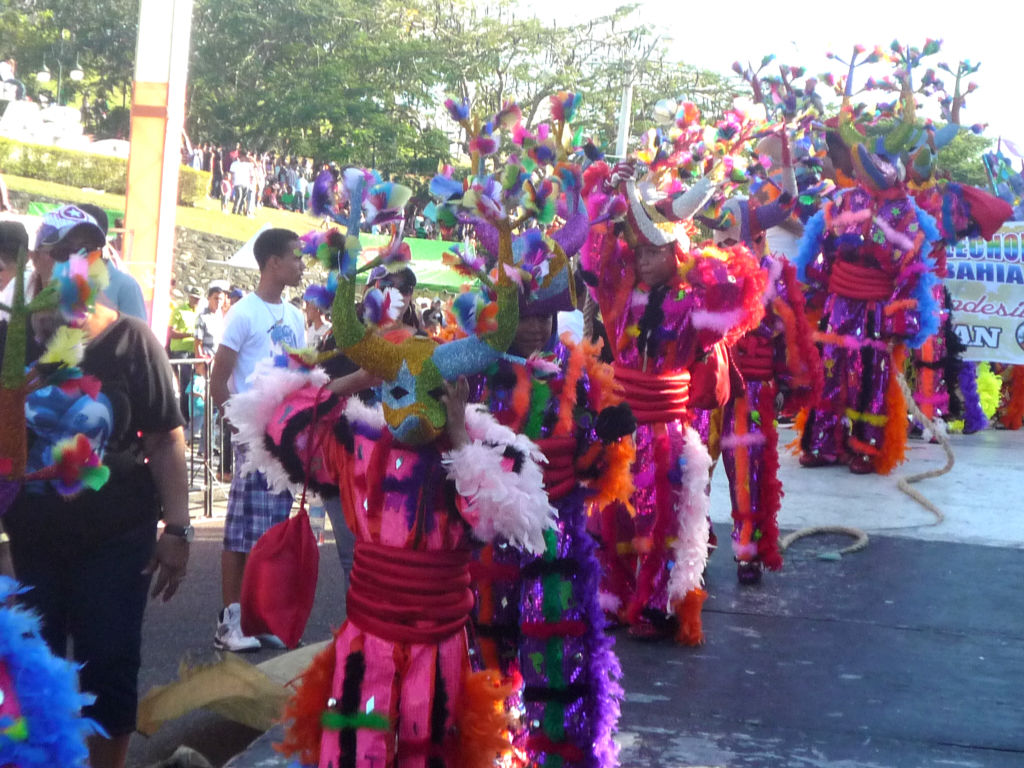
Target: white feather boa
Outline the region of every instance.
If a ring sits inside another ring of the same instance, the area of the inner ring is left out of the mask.
[[[543,476],[539,463],[546,461],[538,446],[525,437],[498,423],[490,414],[476,406],[468,405],[466,409],[466,427],[472,443],[445,453],[443,459],[450,479],[454,481],[458,493],[467,500],[463,516],[472,528],[476,537],[484,541],[491,541],[500,536],[533,554],[540,555],[545,551],[544,531],[556,525],[556,510],[550,505],[543,483]],[[524,456],[519,473],[507,470],[503,465],[506,460],[502,453],[510,445]]]
[[[303,370],[276,367],[269,361],[259,363],[251,380],[253,384],[248,391],[231,396],[225,405],[225,415],[238,431],[232,440],[245,449],[246,458],[242,467],[236,467],[235,471],[244,474],[259,471],[264,473],[271,491],[294,490],[296,486],[289,478],[286,471],[279,461],[267,451],[264,441],[266,430],[278,406],[291,394],[307,385],[319,388],[329,381],[328,375],[321,369]]]
[[[679,527],[674,549],[674,563],[669,576],[667,611],[672,612],[674,603],[681,602],[689,590],[701,588],[703,580],[703,573],[707,563],[709,530],[708,514],[710,505],[708,493],[709,472],[712,464],[711,457],[694,429],[687,427],[684,436],[682,482],[676,500]]]

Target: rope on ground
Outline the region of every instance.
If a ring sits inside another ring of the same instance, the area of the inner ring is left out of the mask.
[[[899,478],[897,483],[900,490],[934,514],[936,519],[930,526],[940,525],[945,519],[945,515],[939,508],[918,490],[910,487],[912,483],[941,476],[951,471],[955,462],[955,456],[943,423],[934,421],[925,416],[914,399],[903,372],[897,373],[897,380],[912,414],[923,426],[924,434],[935,436],[946,454],[946,464],[941,468]]]
[[[897,372],[897,380],[913,417],[923,425],[924,433],[932,435],[938,440],[946,455],[946,464],[941,468],[899,478],[897,484],[901,492],[909,496],[935,515],[936,521],[928,525],[940,525],[945,519],[945,515],[939,508],[919,491],[909,486],[923,480],[938,477],[950,472],[955,462],[954,453],[942,422],[935,422],[924,415],[916,401],[902,372]],[[868,545],[869,537],[865,532],[857,528],[842,526],[815,526],[798,530],[780,539],[779,544],[780,551],[784,551],[796,541],[809,536],[834,534],[850,536],[855,539],[853,544],[841,550],[819,554],[819,559],[836,560],[847,554],[851,554],[864,549]]]
[[[803,538],[816,535],[826,535],[830,534],[850,536],[855,539],[854,543],[843,549],[831,552],[820,553],[819,559],[830,560],[838,560],[844,555],[854,553],[864,549],[868,545],[869,537],[865,532],[857,528],[844,526],[815,526],[797,530],[785,536],[779,540],[779,550],[784,551],[796,541]]]

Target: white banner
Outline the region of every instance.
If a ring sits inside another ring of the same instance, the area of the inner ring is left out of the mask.
[[[953,298],[953,321],[955,332],[967,348],[963,358],[974,361],[988,361],[1024,365],[1024,222],[1008,222],[987,242],[980,238],[965,239],[947,249],[948,288]]]

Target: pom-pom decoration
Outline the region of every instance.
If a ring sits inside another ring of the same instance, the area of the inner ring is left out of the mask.
[[[573,121],[580,102],[580,98],[578,94],[566,91],[561,91],[550,97],[550,106],[552,118],[558,122],[563,123],[569,123]]]
[[[43,479],[38,476],[52,475],[54,487],[61,496],[67,499],[75,497],[85,489],[97,490],[105,484],[109,477],[110,469],[100,463],[100,458],[85,435],[80,434],[58,443],[53,448],[53,467],[37,474],[33,479]]]
[[[394,323],[401,315],[405,307],[405,300],[396,288],[390,287],[382,291],[378,288],[374,288],[367,292],[363,299],[364,321],[369,325],[378,327]]]
[[[405,217],[405,208],[412,195],[412,189],[406,186],[392,182],[383,182],[372,187],[363,202],[366,224],[371,225],[377,225],[403,221]]]
[[[95,303],[96,297],[109,283],[108,273],[100,251],[95,251],[85,255],[72,255],[67,262],[55,264],[52,280],[56,287],[59,298],[58,307],[65,321],[72,326],[80,326]]]
[[[444,103],[450,117],[457,122],[461,124],[468,120],[470,116],[470,105],[467,99],[463,99],[459,101],[449,98]]]
[[[37,362],[44,364],[53,364],[70,367],[77,366],[81,360],[84,354],[85,333],[82,329],[65,326],[60,326],[47,342],[46,349]]]

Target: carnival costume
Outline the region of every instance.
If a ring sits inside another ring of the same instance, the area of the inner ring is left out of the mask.
[[[403,336],[393,343],[358,321],[353,301],[360,200],[383,209],[394,188],[376,186],[364,197],[361,171],[350,169],[344,173],[351,213],[347,238],[334,232],[315,248],[340,270],[332,320],[338,348],[365,370],[383,378],[381,407],[369,408],[353,397],[343,400],[324,392],[325,375],[281,369],[263,377],[254,390],[229,404],[232,421],[273,484],[301,483],[327,496],[340,490],[345,517],[356,536],[354,563],[347,599],[347,618],[330,647],[312,663],[286,713],[291,722],[282,749],[322,768],[490,765],[507,743],[501,703],[513,689],[489,673],[471,674],[466,629],[473,603],[469,566],[473,543],[501,537],[531,552],[544,552],[544,531],[554,526],[554,512],[543,493],[539,448],[474,407],[466,407],[466,429],[472,442],[455,449],[443,434],[446,421],[442,382],[481,371],[509,345],[517,322],[516,289],[506,277],[497,282],[495,303],[481,308],[475,335],[439,347],[427,337]],[[508,237],[501,261],[508,262]]]
[[[599,219],[613,197],[621,194],[627,202],[627,226],[620,232],[611,220],[594,225],[581,255],[593,299],[599,304],[614,360],[615,377],[637,419],[634,512],[617,503],[605,507],[594,527],[600,532],[606,610],[631,625],[631,631],[641,636],[661,635],[678,618],[677,641],[694,645],[703,641],[699,611],[706,596],[702,588],[709,538],[707,485],[710,457],[691,426],[691,368],[700,363],[706,369],[723,355],[720,341],[737,338],[757,324],[764,310],[760,299],[766,279],[756,260],[742,244],[724,250],[710,246],[691,248],[685,227],[716,189],[706,174],[683,191],[676,165],[680,157],[693,157],[694,137],[706,134],[694,105],[685,103],[679,110],[676,127],[669,132],[668,148],[654,147],[654,156],[646,156],[653,173],[638,185],[631,178],[620,181],[603,162],[587,169],[585,191],[592,221]],[[667,283],[653,288],[637,281],[634,249],[645,245],[673,247],[679,268]],[[667,192],[653,206],[640,198],[641,188],[657,189],[659,175]],[[712,402],[722,382],[712,375]]]
[[[976,382],[965,382],[966,377],[977,378],[973,365],[964,370],[965,363],[959,358],[965,348],[953,331],[951,297],[942,282],[947,276],[946,263],[947,247],[954,246],[965,237],[980,237],[988,241],[1012,214],[1012,207],[1000,199],[974,187],[934,178],[934,157],[928,147],[922,147],[909,159],[908,168],[912,180],[910,190],[918,205],[935,219],[941,237],[934,245],[932,252],[936,282],[934,289],[935,300],[940,309],[940,331],[925,342],[912,356],[915,373],[914,397],[922,412],[927,418],[964,419],[964,431],[970,433],[982,428],[983,422],[977,418],[978,410],[965,407],[956,394],[962,381],[967,384],[967,395],[976,390]]]
[[[889,472],[904,459],[907,428],[906,406],[897,379],[903,364],[905,347],[918,348],[938,330],[938,311],[934,300],[931,245],[939,236],[933,218],[918,207],[905,187],[899,155],[920,140],[920,131],[914,127],[911,96],[899,121],[885,128],[870,126],[862,132],[855,127],[850,106],[844,102],[838,121],[841,138],[850,149],[858,185],[843,190],[807,223],[797,260],[798,277],[808,284],[809,300],[824,308],[817,340],[821,346],[825,380],[822,396],[803,426],[801,465],[822,466],[848,459],[852,473]]]
[[[627,503],[632,489],[630,469],[634,453],[630,436],[636,426],[627,406],[620,404],[611,370],[599,361],[596,348],[585,341],[575,345],[551,340],[543,353],[527,361],[499,360],[473,382],[472,400],[484,403],[500,422],[537,443],[545,457],[544,476],[549,499],[558,511],[558,529],[545,533],[546,549],[540,557],[527,555],[503,542],[485,547],[472,567],[478,599],[474,628],[484,667],[522,676],[523,735],[516,741],[532,764],[600,768],[617,765],[617,747],[612,738],[620,710],[619,664],[605,630],[599,597],[600,567],[593,540],[587,529],[587,511],[591,504],[602,507],[616,500]],[[520,318],[546,316],[573,309],[574,284],[568,258],[576,253],[587,233],[578,180],[566,190],[568,221],[564,228],[545,234],[530,228],[513,242],[513,262],[525,291],[520,294]],[[491,241],[484,222],[482,239]],[[579,173],[578,169],[561,167],[563,172]]]
[[[784,393],[786,410],[795,410],[814,402],[822,389],[822,373],[818,353],[812,341],[812,329],[805,314],[804,299],[793,267],[783,255],[765,254],[760,263],[768,275],[768,287],[764,295],[765,313],[760,324],[730,347],[731,357],[743,379],[743,390],[724,406],[720,444],[723,461],[729,482],[733,522],[731,540],[740,583],[759,583],[762,567],[777,571],[782,567],[777,519],[783,493],[778,476],[778,435],[775,424],[777,394]],[[764,252],[765,230],[784,221],[792,210],[793,197],[787,189],[774,200],[760,205],[757,198],[732,198],[724,204],[721,216],[707,222],[716,230],[716,241],[745,243],[755,252]]]

